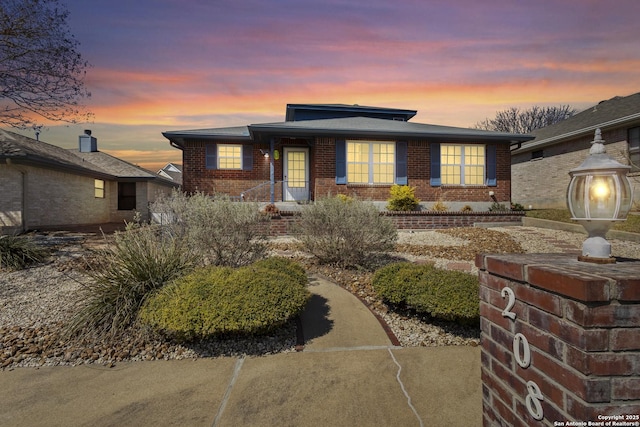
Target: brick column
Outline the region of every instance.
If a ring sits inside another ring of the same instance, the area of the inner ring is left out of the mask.
[[[480,302],[482,354],[483,406],[484,426],[568,426],[573,425],[640,426],[640,309],[640,260],[618,260],[617,264],[601,265],[579,262],[575,255],[553,254],[512,254],[508,255],[477,255],[476,264],[480,271]]]

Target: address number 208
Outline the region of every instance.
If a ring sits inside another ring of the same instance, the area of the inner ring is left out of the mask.
[[[542,420],[544,416],[541,403],[544,399],[542,394],[537,384],[533,381],[527,381],[527,395],[525,399],[526,406],[528,411],[533,418],[537,420]],[[526,369],[531,365],[531,350],[527,339],[525,335],[521,333],[515,333],[513,341],[513,351],[516,362],[521,368]],[[502,312],[502,316],[515,321],[517,315],[512,310],[516,303],[515,292],[510,288],[506,287],[501,290],[501,294],[503,298],[507,298],[507,303],[505,308]]]

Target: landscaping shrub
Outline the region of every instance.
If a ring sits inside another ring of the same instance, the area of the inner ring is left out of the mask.
[[[26,237],[22,236],[2,235],[0,238],[0,269],[17,270],[23,269],[33,264],[39,263],[44,261],[48,254],[48,250],[44,248],[37,246],[33,241]]]
[[[280,258],[264,260],[251,265],[235,269],[228,267],[207,267],[193,272],[159,291],[147,300],[140,313],[140,321],[182,340],[190,340],[212,336],[266,333],[282,325],[303,310],[310,295],[306,287],[308,279],[301,267],[293,262]]]
[[[390,189],[390,197],[387,201],[387,209],[391,211],[410,211],[415,210],[421,201],[415,196],[415,188],[405,185],[400,185],[394,184]]]
[[[303,209],[297,229],[299,239],[305,250],[315,256],[320,263],[337,265],[343,267],[366,266],[369,259],[373,254],[392,250],[397,239],[397,231],[389,219],[382,216],[373,204],[355,199],[344,201],[337,197],[332,197],[319,200]]]
[[[490,207],[489,210],[491,212],[505,212],[509,210],[506,206],[507,205],[496,202],[493,202]]]
[[[249,202],[235,202],[224,196],[213,198],[199,192],[189,196],[175,190],[170,197],[161,199],[152,205],[152,212],[156,213],[172,235],[185,239],[192,251],[200,253],[203,265],[210,264],[214,265],[237,266],[246,265],[264,257],[267,251],[266,238],[268,234],[268,222],[271,216],[261,214],[258,204]]]
[[[432,212],[433,211],[440,212],[446,212],[449,208],[443,201],[439,200],[431,207]]]
[[[185,246],[183,241],[163,232],[161,227],[155,226],[130,224],[124,232],[115,233],[113,247],[101,252],[96,264],[87,271],[91,280],[83,287],[81,298],[82,304],[66,330],[67,334],[76,335],[94,335],[98,337],[115,336],[122,332],[136,320],[139,309],[150,292],[159,288],[188,271],[195,263],[194,254]]]
[[[415,310],[420,313],[425,313],[435,318],[465,324],[476,323],[479,319],[479,284],[476,276],[462,272],[438,269],[430,265],[417,265],[409,263],[396,263],[384,267],[376,271],[372,280],[372,285],[377,294],[385,301],[398,305],[404,305]]]

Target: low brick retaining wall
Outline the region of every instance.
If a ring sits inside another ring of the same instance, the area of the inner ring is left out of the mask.
[[[521,223],[524,216],[524,212],[429,212],[381,212],[381,215],[388,217],[399,230],[422,230],[439,229],[457,227],[471,227],[481,224],[516,223]],[[277,215],[272,216],[270,223],[270,234],[273,236],[292,234],[300,214],[299,212],[286,211],[282,211]]]

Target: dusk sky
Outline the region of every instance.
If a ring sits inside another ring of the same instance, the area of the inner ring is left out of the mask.
[[[567,104],[580,110],[609,98],[640,92],[640,46],[639,31],[640,1],[636,0],[419,0],[397,2],[373,0],[67,0],[71,32],[80,43],[79,51],[93,66],[87,71],[86,86],[93,94],[86,104],[95,115],[92,123],[66,126],[46,126],[39,139],[67,148],[77,147],[77,137],[85,129],[92,129],[100,150],[153,170],[169,162],[181,162],[181,151],[171,148],[161,131],[231,126],[283,121],[286,103],[340,103],[419,110],[413,122],[469,127],[508,107],[555,106]]]

